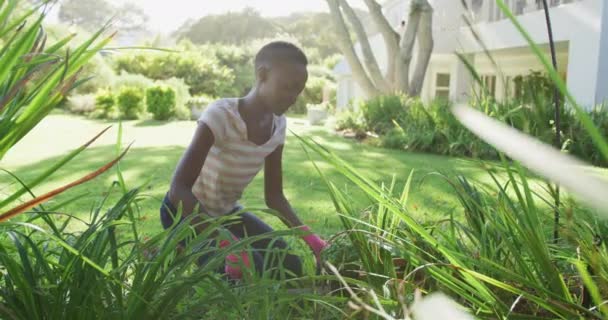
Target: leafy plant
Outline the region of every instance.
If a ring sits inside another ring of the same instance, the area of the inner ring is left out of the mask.
[[[175,92],[172,88],[168,87],[162,87],[158,86],[150,88],[146,91],[146,99],[147,111],[153,114],[154,120],[167,120],[172,117],[175,113],[176,105],[176,96]]]
[[[144,110],[144,93],[140,89],[133,87],[123,87],[118,93],[116,99],[117,104],[118,108],[121,113],[122,117],[126,119],[138,119]]]
[[[116,104],[115,98],[111,91],[107,90],[99,91],[95,97],[95,104],[97,109],[101,111],[104,118],[108,116],[113,110]]]

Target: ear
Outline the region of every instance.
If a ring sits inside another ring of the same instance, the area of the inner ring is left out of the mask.
[[[263,65],[261,66],[259,66],[256,70],[256,77],[259,82],[265,82],[268,78],[269,73],[269,69],[267,66]]]

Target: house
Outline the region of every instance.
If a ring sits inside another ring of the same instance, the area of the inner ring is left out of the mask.
[[[460,0],[429,0],[434,9],[433,33],[435,45],[420,97],[426,102],[439,98],[446,98],[452,101],[467,101],[476,86],[469,71],[454,53],[461,53],[472,63],[491,93],[499,100],[507,98],[513,87],[513,79],[517,76],[545,70],[522,36],[502,12],[494,0],[466,0],[469,6],[468,13]],[[553,27],[560,75],[565,79],[571,93],[580,104],[588,108],[604,102],[608,97],[608,0],[548,0]],[[548,36],[543,8],[541,0],[504,0],[533,40],[549,54]],[[354,81],[348,64],[344,59],[335,67],[334,72],[338,82],[338,109],[347,108],[352,100],[365,97],[363,92]],[[410,0],[389,0],[383,2],[383,11],[389,22],[397,30],[408,17]],[[386,72],[387,64],[386,49],[381,35],[370,26],[369,40],[382,71]],[[473,22],[473,28],[481,40],[483,47],[476,39],[463,18],[466,13]],[[489,51],[497,66],[485,55],[483,46]],[[369,25],[372,21],[361,21]],[[357,44],[355,50],[361,54]]]

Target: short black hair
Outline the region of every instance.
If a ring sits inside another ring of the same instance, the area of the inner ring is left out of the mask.
[[[274,41],[263,46],[256,55],[255,60],[255,69],[264,64],[277,62],[286,62],[300,64],[307,66],[308,64],[308,60],[304,52],[297,46],[291,43],[284,41]]]

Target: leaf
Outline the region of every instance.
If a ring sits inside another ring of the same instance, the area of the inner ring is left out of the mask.
[[[112,167],[119,161],[123,158],[130,148],[130,145],[123,152],[120,156],[93,172],[84,177],[64,186],[54,190],[48,193],[38,197],[0,215],[0,222],[5,221],[22,213],[29,209],[38,205],[54,197],[59,194],[64,192],[69,189],[81,184],[89,181],[100,175],[108,170]]]
[[[456,106],[451,110],[461,123],[479,137],[496,148],[515,160],[520,161],[523,165],[544,177],[563,186],[595,208],[604,216],[608,218],[608,182],[597,177],[589,172],[590,166],[583,162],[563,153],[556,149],[516,130],[469,107],[463,106]]]

